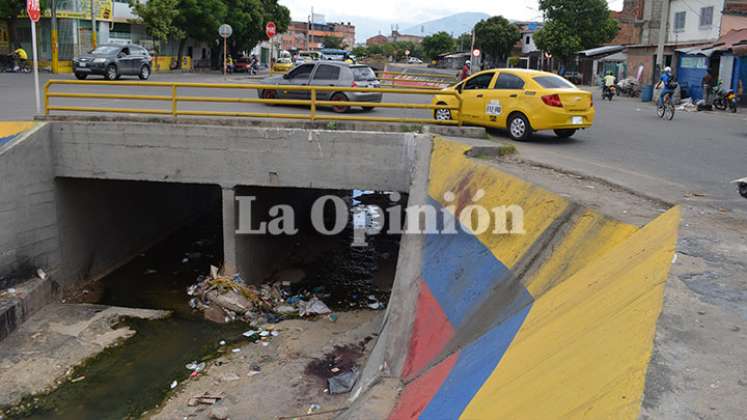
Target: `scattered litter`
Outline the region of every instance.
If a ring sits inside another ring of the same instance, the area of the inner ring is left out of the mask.
[[[358,370],[354,368],[351,370],[335,376],[328,379],[328,385],[329,393],[333,395],[337,394],[341,394],[350,392],[355,384],[358,378]]]
[[[81,376],[70,380],[71,383],[76,383],[81,381],[85,379],[85,376]]]
[[[321,408],[319,404],[311,404],[307,410],[307,413],[305,414],[310,414],[320,410]]]
[[[224,346],[226,343],[226,341],[225,340],[221,340],[219,343],[220,346]]]
[[[368,307],[369,308],[373,310],[379,310],[384,308],[384,304],[380,302],[375,302],[367,305]]]
[[[316,297],[314,297],[304,304],[302,303],[299,304],[300,308],[299,313],[302,316],[320,314],[320,315],[327,314],[332,312],[329,307]]]
[[[340,369],[336,367],[332,368],[331,371],[332,373],[336,373],[340,371]]]
[[[253,330],[249,330],[241,334],[243,335],[243,336],[248,338],[253,336],[257,335],[257,331]]]
[[[338,318],[337,314],[333,313],[331,313],[328,317],[329,320],[333,322],[336,322]]]
[[[270,335],[274,337],[275,337],[279,336],[279,332],[273,330],[273,331],[270,332]]]
[[[9,288],[5,291],[8,291],[6,292],[10,294],[14,294],[16,293],[16,289],[14,288]]]
[[[213,405],[218,401],[223,399],[223,393],[216,395],[212,395],[208,392],[203,393],[205,394],[191,397],[188,401],[188,406],[193,407],[201,404],[204,405]]]
[[[184,366],[188,369],[195,372],[199,372],[203,370],[206,366],[207,365],[203,362],[199,363],[195,361],[191,362]]]
[[[40,268],[38,268],[36,272],[38,278],[42,280],[46,280],[48,277],[48,276],[45,272],[45,271]]]
[[[186,257],[182,259],[182,263],[185,264],[189,262],[189,258],[186,258]]]
[[[233,354],[234,353],[238,353],[241,352],[241,349],[239,348],[236,348],[232,349]]]
[[[176,388],[178,384],[177,380],[174,380],[170,385],[170,389],[172,389]]]

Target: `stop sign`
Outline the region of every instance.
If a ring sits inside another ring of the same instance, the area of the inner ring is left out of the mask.
[[[31,21],[35,22],[39,21],[41,15],[40,4],[39,0],[27,0],[27,5],[26,10],[29,17]]]
[[[265,30],[266,28],[266,34],[268,38],[272,38],[276,33],[276,26],[274,22],[271,21],[266,24]]]

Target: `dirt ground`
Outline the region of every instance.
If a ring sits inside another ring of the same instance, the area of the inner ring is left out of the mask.
[[[288,320],[272,326],[280,335],[271,338],[267,344],[246,342],[227,345],[225,354],[209,363],[198,376],[178,385],[173,394],[158,409],[146,414],[147,419],[204,419],[215,418],[250,419],[269,419],[292,418],[306,414],[311,410],[318,413],[331,412],[314,416],[315,420],[332,418],[348,405],[349,394],[329,395],[325,378],[339,374],[354,366],[361,370],[367,355],[374,343],[382,322],[384,311],[356,311],[338,313],[336,322],[324,317],[314,320]],[[216,405],[201,404],[190,406],[189,399],[206,394],[224,396]]]

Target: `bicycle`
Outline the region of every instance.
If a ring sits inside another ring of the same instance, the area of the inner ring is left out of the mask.
[[[671,99],[672,97],[672,93],[666,93],[660,104],[657,103],[657,114],[659,118],[665,119],[670,121],[674,118],[675,112],[675,108],[673,103]]]

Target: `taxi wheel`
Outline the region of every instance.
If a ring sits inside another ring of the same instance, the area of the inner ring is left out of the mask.
[[[527,119],[523,114],[519,113],[514,113],[509,116],[508,123],[507,125],[509,137],[514,140],[519,141],[524,141],[528,139],[532,134],[532,130],[530,125]]]
[[[554,132],[558,138],[565,139],[572,137],[576,132],[578,130],[572,129],[557,129],[559,130],[554,130]]]
[[[262,99],[277,99],[277,92],[274,90],[263,90],[261,94]],[[272,106],[275,104],[269,103],[264,104],[268,106]]]
[[[440,121],[445,121],[452,120],[451,110],[445,108],[442,108],[434,110],[434,119]],[[447,105],[441,103],[438,105]]]
[[[85,80],[87,78],[87,74],[85,73],[75,73],[75,77],[79,80]]]

